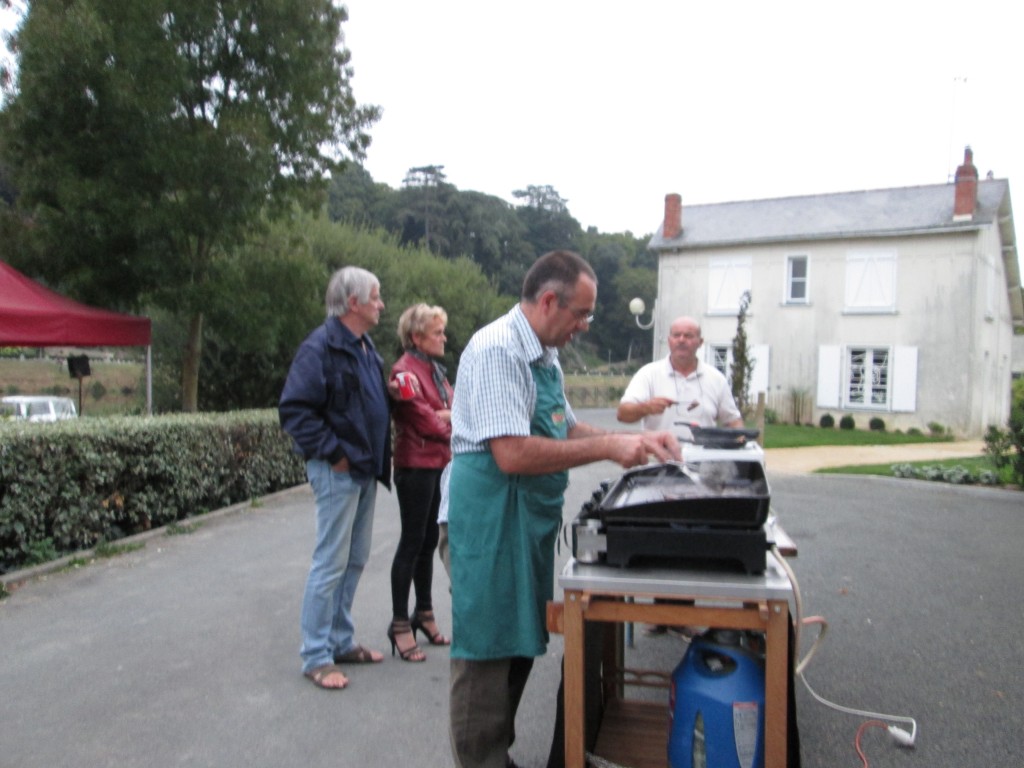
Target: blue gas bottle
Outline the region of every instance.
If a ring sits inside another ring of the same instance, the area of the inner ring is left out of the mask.
[[[693,639],[682,660],[673,672],[670,699],[671,730],[668,745],[669,768],[764,768],[764,663],[762,655],[752,650],[748,634],[736,631],[715,630]]]

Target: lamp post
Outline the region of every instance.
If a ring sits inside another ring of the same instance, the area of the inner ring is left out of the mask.
[[[652,310],[651,320],[646,324],[641,322],[640,317],[645,311],[646,307],[645,303],[640,297],[635,297],[629,303],[629,310],[635,317],[636,323],[638,327],[644,330],[650,330],[654,326],[657,304],[657,299],[655,299],[654,307]]]

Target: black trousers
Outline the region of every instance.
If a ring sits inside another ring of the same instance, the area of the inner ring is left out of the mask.
[[[398,468],[395,472],[395,483],[401,518],[401,534],[391,568],[392,610],[394,619],[409,619],[409,594],[412,586],[415,593],[415,612],[432,611],[432,591],[433,559],[438,540],[438,511],[440,500],[440,469]]]

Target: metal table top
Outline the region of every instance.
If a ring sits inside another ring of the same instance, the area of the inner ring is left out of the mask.
[[[698,570],[681,567],[630,567],[622,568],[600,564],[584,564],[571,557],[559,576],[559,585],[565,590],[576,590],[625,596],[644,594],[675,595],[698,599],[787,600],[793,596],[793,587],[773,552],[768,552],[765,573],[756,575],[726,570]]]

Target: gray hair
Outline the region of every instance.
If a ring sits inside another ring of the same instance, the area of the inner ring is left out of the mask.
[[[349,312],[348,302],[354,296],[361,305],[369,302],[371,293],[374,288],[379,288],[379,279],[372,273],[359,267],[349,266],[335,271],[330,279],[326,293],[326,308],[328,317],[341,317]]]

